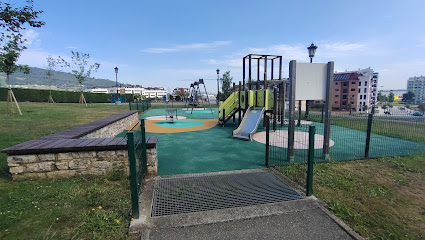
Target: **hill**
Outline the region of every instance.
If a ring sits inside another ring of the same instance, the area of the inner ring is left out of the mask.
[[[46,75],[46,70],[41,68],[30,67],[31,71],[28,75],[18,71],[10,76],[10,85],[42,85],[46,86],[49,85],[48,79]],[[59,89],[69,89],[78,88],[79,86],[78,82],[75,77],[71,73],[67,73],[58,71],[54,71],[51,77],[55,79],[52,85]],[[110,80],[106,79],[88,78],[84,83],[85,88],[104,87],[108,87],[115,86],[115,81]],[[6,80],[6,74],[2,72],[0,74],[0,87],[7,87]]]

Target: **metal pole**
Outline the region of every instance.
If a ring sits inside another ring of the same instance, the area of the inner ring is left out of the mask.
[[[307,173],[307,179],[306,194],[307,196],[311,196],[313,193],[313,177],[314,157],[314,153],[315,133],[315,126],[309,126],[309,143],[308,154]]]
[[[115,102],[117,105],[118,95],[118,91],[117,76],[117,70],[116,72],[116,95]]]
[[[301,117],[302,113],[301,106],[302,108],[301,100],[299,100],[298,103],[298,121],[297,125],[298,127],[301,126]]]
[[[330,140],[330,121],[332,108],[331,105],[331,100],[332,86],[334,75],[334,62],[332,61],[327,63],[327,76],[326,95],[325,110],[324,131],[324,136],[323,151],[324,157],[326,161],[329,160],[329,156],[330,146],[329,144]]]
[[[252,88],[252,80],[251,82],[252,77],[251,68],[252,68],[251,55],[249,55],[249,77],[248,75],[249,79],[249,83],[248,88],[250,91]]]
[[[132,215],[135,219],[139,218],[139,195],[137,177],[137,169],[136,156],[136,152],[134,140],[134,135],[133,131],[129,131],[127,134],[128,153],[129,161],[130,181],[131,193],[132,211]]]
[[[270,137],[269,133],[270,135],[269,116],[267,115],[266,114],[264,120],[266,124],[266,144],[265,161],[265,166],[268,167],[269,167],[269,141]]]
[[[219,88],[219,72],[217,72],[217,104],[219,107],[220,103]]]
[[[371,136],[371,132],[373,120],[373,113],[370,113],[368,117],[367,130],[366,144],[365,149],[365,158],[368,158],[369,156],[369,152]]]
[[[288,151],[287,151],[289,162],[294,162],[294,142],[295,120],[295,102],[296,76],[296,60],[292,60],[291,62],[290,60],[289,71],[289,115],[288,136]]]
[[[278,93],[278,88],[274,88],[273,97],[274,97],[273,100],[273,130],[276,130],[277,128],[277,121],[278,109],[277,107],[278,103],[277,99]]]

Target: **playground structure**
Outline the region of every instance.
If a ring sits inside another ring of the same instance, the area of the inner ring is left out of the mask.
[[[209,100],[207,90],[203,79],[198,79],[200,80],[196,81],[190,85],[189,92],[189,96],[185,104],[185,108],[188,109],[191,105],[191,113],[193,112],[194,108],[194,107],[199,108],[203,108],[203,110],[206,110],[204,101],[202,98],[202,88],[200,88],[201,83],[202,84],[204,89],[203,88],[206,98],[206,102],[207,100],[209,108],[212,114],[214,112],[213,111],[211,107],[211,104]]]
[[[166,121],[173,123],[175,121],[173,120],[178,120],[177,111],[177,109],[175,108],[171,109],[166,109]]]
[[[272,123],[272,131],[276,131],[280,124],[280,128],[287,127],[288,131],[287,138],[288,158],[292,163],[294,156],[294,146],[295,124],[296,117],[295,110],[295,102],[299,101],[298,127],[301,123],[301,100],[325,100],[325,110],[323,152],[325,159],[329,159],[330,135],[331,93],[331,85],[333,78],[333,73],[334,63],[298,63],[294,60],[289,63],[289,79],[282,79],[282,56],[270,55],[249,54],[243,58],[243,80],[237,87],[233,84],[233,92],[219,107],[218,123],[224,126],[231,118],[235,122],[238,113],[238,127],[233,133],[233,138],[245,140],[252,140],[252,136],[257,130],[262,118],[266,120],[266,114]],[[287,102],[289,103],[288,116],[288,122],[285,121],[285,106]],[[256,69],[256,81],[253,80],[252,75]],[[260,80],[260,70],[263,69],[263,78]],[[275,73],[276,69],[278,73],[277,78]],[[263,123],[265,127],[265,121]]]
[[[272,55],[249,54],[243,58],[243,81],[237,86],[233,85],[233,92],[223,103],[219,108],[219,124],[224,125],[232,118],[235,124],[236,114],[238,114],[238,124],[239,128],[234,131],[233,136],[235,138],[245,140],[251,140],[253,134],[257,129],[262,117],[266,114],[274,114],[275,118],[275,124],[279,121],[283,124],[283,119],[276,117],[281,115],[284,111],[284,104],[278,104],[278,101],[283,101],[283,91],[287,82],[282,79],[282,56]],[[252,75],[255,69],[257,73],[257,79],[254,83]],[[260,79],[260,68],[264,69],[262,81]],[[275,72],[276,68],[278,72],[277,79]],[[253,61],[257,62],[254,67]],[[246,63],[248,61],[248,67]]]

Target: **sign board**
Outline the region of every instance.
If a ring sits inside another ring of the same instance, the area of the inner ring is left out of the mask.
[[[300,63],[296,62],[296,77],[295,96],[295,100],[325,100],[326,98],[327,73],[327,63]]]

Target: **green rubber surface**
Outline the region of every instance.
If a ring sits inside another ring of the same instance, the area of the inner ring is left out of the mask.
[[[223,127],[218,125],[210,129],[192,132],[174,133],[146,133],[147,136],[158,136],[157,150],[158,158],[158,175],[164,175],[212,172],[260,168],[264,168],[265,158],[265,144],[254,141],[245,141],[237,140],[232,138],[232,132],[237,126],[230,121]],[[341,161],[359,159],[364,158],[364,152],[366,132],[331,125],[331,138],[336,144],[330,148],[330,158],[334,161]],[[369,157],[396,156],[400,156],[411,155],[417,153],[423,153],[425,149],[425,144],[415,142],[376,134],[372,134]],[[179,109],[177,113],[190,119],[203,119],[216,118],[218,114],[195,113],[191,114]],[[156,116],[165,115],[165,109],[151,109],[145,113],[142,117]],[[305,150],[295,149],[295,162],[303,162],[307,154]],[[323,162],[322,149],[315,149],[315,162]],[[316,127],[316,134],[323,134],[323,124],[315,122],[311,123]],[[307,131],[308,127],[295,127],[296,131]],[[264,131],[261,121],[257,132]],[[123,131],[120,136],[126,135]]]
[[[168,121],[162,122],[158,122],[154,124],[161,127],[179,128],[194,127],[203,125],[204,123],[200,121],[194,121],[186,120],[184,121],[176,120],[172,122],[166,122]]]

